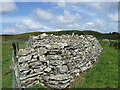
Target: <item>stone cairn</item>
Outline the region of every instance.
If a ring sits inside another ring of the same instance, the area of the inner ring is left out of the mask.
[[[102,51],[102,48],[97,39],[91,35],[73,35],[75,34],[69,35],[63,35],[59,36],[51,34],[50,35],[44,33],[37,36],[30,36],[30,37],[27,43],[27,48],[23,49],[19,49],[18,44],[14,43],[13,44],[13,61],[16,84],[17,87],[20,88],[27,88],[34,85],[39,85],[39,84],[49,87],[47,88],[58,89],[63,89],[68,87],[69,85],[70,87],[70,83],[73,82],[75,77],[88,70],[93,67],[93,63],[96,62],[98,57]]]

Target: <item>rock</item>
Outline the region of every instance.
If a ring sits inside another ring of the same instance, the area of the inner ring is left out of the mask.
[[[29,54],[35,51],[34,50],[33,48],[27,48],[25,49],[19,49],[18,54],[20,56],[24,56]]]
[[[67,84],[63,84],[58,86],[59,85],[53,85],[49,84],[47,85],[51,88],[58,89],[63,89],[69,86],[71,84],[69,83],[65,83]]]
[[[83,72],[87,70],[89,68],[85,67],[82,67],[81,70]]]
[[[45,68],[44,72],[48,72],[48,73],[52,70],[50,69],[52,68],[49,67]]]
[[[71,63],[67,63],[68,70],[71,70],[73,66]]]
[[[59,49],[60,47],[61,46],[54,44],[56,45],[52,45],[52,48],[55,49]]]
[[[47,51],[46,49],[41,47],[42,48],[38,48],[38,51],[39,55],[42,55],[48,52]]]
[[[61,65],[57,66],[59,69],[60,73],[66,73],[68,71],[68,67],[66,65],[60,66]]]
[[[50,79],[53,80],[59,80],[57,81],[61,80],[60,81],[69,79],[69,77],[65,74],[58,74],[56,75],[50,75]]]
[[[45,33],[44,33],[40,35],[41,40],[42,39],[46,37],[47,36],[49,36]]]
[[[58,47],[59,46],[62,48],[66,47],[64,46],[68,46],[68,44],[67,43],[58,43]]]
[[[50,60],[50,64],[55,66],[60,65],[62,65],[66,63],[65,61],[61,60]]]
[[[28,62],[35,62],[39,60],[36,59],[32,59]]]
[[[39,69],[34,69],[35,72],[38,73],[36,72],[41,72],[41,70]],[[44,73],[43,71],[42,73]]]
[[[31,72],[29,71],[31,70],[26,70],[28,71],[23,71],[22,74],[26,74],[25,75]]]
[[[46,59],[45,55],[41,55],[43,56],[39,56],[39,60],[41,61],[45,61]]]
[[[63,58],[59,55],[47,55],[47,58],[51,60],[53,59],[54,60],[61,59]]]
[[[51,45],[47,44],[48,45],[44,45],[47,49],[51,49],[53,47]]]
[[[19,57],[18,60],[19,64],[21,62],[25,62],[26,61],[25,57]]]
[[[58,84],[58,82],[56,81],[49,81],[46,83],[54,85]]]

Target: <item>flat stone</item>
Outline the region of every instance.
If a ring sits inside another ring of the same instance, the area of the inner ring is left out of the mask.
[[[54,85],[58,84],[58,82],[56,81],[49,81],[46,83]]]
[[[25,48],[27,49],[19,49],[18,54],[18,56],[25,56],[35,51],[33,50],[35,49],[29,48]]]
[[[50,60],[50,65],[62,65],[66,63],[65,61],[61,60]]]
[[[67,84],[56,85],[48,84],[49,87],[56,89],[63,89],[69,86],[71,84],[69,83],[65,83]]]
[[[68,67],[65,65],[59,66],[61,65],[57,66],[59,69],[60,73],[66,73],[68,71]]]
[[[89,68],[85,67],[81,67],[81,71],[83,72],[87,70]]]
[[[53,60],[56,59],[54,60],[61,59],[63,58],[59,55],[47,55],[47,58],[51,60],[52,58]]]
[[[38,73],[36,72],[40,72],[42,71],[38,68],[39,69],[34,69],[35,72]],[[42,73],[44,73],[43,71]]]
[[[50,75],[50,79],[53,80],[65,80],[70,78],[65,74],[61,74],[53,75],[54,74]]]
[[[45,61],[46,59],[45,55],[41,55],[43,56],[39,56],[39,60],[41,61]]]
[[[66,47],[64,46],[68,46],[68,44],[67,43],[58,43],[58,47],[59,46],[62,48]]]
[[[45,33],[44,33],[40,35],[41,40],[42,39],[46,37],[47,36],[49,36]]]
[[[59,49],[61,47],[57,45],[52,45],[52,48],[57,49]]]
[[[52,68],[49,67],[45,68],[44,72],[48,72],[48,73],[52,70],[50,69]]]
[[[39,55],[42,55],[46,53],[48,51],[46,49],[41,47],[42,48],[38,48],[38,51]]]
[[[47,44],[48,45],[44,45],[47,49],[51,49],[53,47],[51,45]]]
[[[25,57],[19,57],[18,60],[19,64],[21,62],[25,62],[26,61]]]

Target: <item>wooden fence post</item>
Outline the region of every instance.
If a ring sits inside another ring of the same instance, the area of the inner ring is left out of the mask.
[[[12,62],[13,60],[13,70],[14,70],[13,75],[14,81],[13,79],[14,87],[15,88],[21,88],[21,85],[19,77],[18,64],[18,59],[17,54],[19,50],[18,41],[17,43],[13,43],[12,45],[13,49]]]

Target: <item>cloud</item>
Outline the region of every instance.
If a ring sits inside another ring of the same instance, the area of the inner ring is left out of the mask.
[[[48,31],[49,28],[40,24],[39,22],[36,22],[30,19],[26,19],[24,20],[23,21],[23,26],[24,24],[27,28],[33,30],[38,29],[42,30],[41,29],[45,30],[46,28]]]
[[[82,17],[81,15],[77,13],[75,14],[70,13],[70,12],[65,10],[64,13],[64,15],[62,15],[56,16],[56,23],[59,24],[64,24],[62,25],[66,24],[69,24],[78,22]]]
[[[23,20],[24,21],[20,24],[12,25],[7,26],[7,27],[4,31],[3,29],[3,33],[8,33],[12,34],[19,33],[31,32],[38,31],[48,31],[52,28],[45,27],[47,26],[41,25],[39,22],[35,21],[31,20],[33,19],[27,19]]]
[[[4,14],[12,12],[14,12],[17,8],[14,2],[11,0],[11,2],[0,2],[0,6],[1,6],[0,10],[0,14]]]
[[[16,16],[12,17],[14,16],[10,17],[6,17],[2,16],[2,20],[0,19],[2,22],[0,22],[1,23],[20,23],[25,19],[30,18],[27,16]]]
[[[66,3],[64,1],[62,2],[57,2],[57,6],[62,8],[66,7]]]
[[[92,22],[88,22],[85,24],[92,25],[94,24]]]
[[[113,13],[115,14],[108,14],[109,19],[113,21],[118,21],[118,13]]]
[[[71,10],[76,11],[81,13],[85,13],[89,15],[95,15],[104,14],[105,15],[112,12],[117,12],[118,10],[117,11],[118,7],[118,3],[114,2],[110,3],[112,2],[105,2],[107,3],[103,2],[88,2],[90,3],[82,2],[77,2],[73,1],[75,2],[60,2],[56,3],[57,7],[60,8],[64,9],[65,10]],[[60,7],[62,6],[58,4],[60,3],[64,5],[64,7]]]
[[[49,21],[53,19],[53,14],[49,11],[38,8],[34,11],[37,16],[38,19],[44,21]]]
[[[46,8],[43,9],[42,7],[40,8],[34,8],[33,12],[25,17],[22,18],[16,17],[5,18],[3,22],[6,23],[6,22],[10,23],[21,22],[8,27],[5,31],[5,32],[14,33],[24,32],[39,31],[61,31],[61,29],[65,29],[84,30],[96,30],[101,32],[105,32],[113,30],[117,31],[116,30],[116,25],[111,21],[116,21],[118,17],[117,16],[117,12],[116,7],[117,9],[117,3],[86,3],[80,2],[82,3],[70,2],[55,2],[55,3],[51,5],[50,4],[51,8],[50,10],[47,5]],[[48,5],[48,4],[49,3],[45,4]],[[57,9],[56,7],[57,4]],[[31,17],[28,16],[30,15]]]
[[[117,13],[118,5],[118,4],[114,2],[112,3],[109,2],[105,3],[101,2],[97,3],[93,2],[95,3],[87,3],[86,6],[94,11],[99,14],[103,14],[110,13],[116,11]],[[106,4],[107,4],[107,5],[106,6]]]

